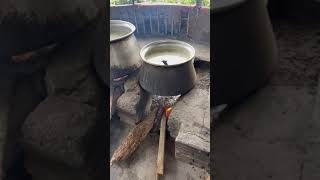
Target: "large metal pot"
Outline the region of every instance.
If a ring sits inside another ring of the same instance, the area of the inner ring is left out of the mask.
[[[56,0],[48,0],[44,1],[38,0],[18,0],[14,1],[10,0],[0,0],[0,56],[2,57],[15,55],[27,52],[65,39],[75,32],[85,26],[94,19],[95,19],[105,6],[104,1],[98,0],[76,0],[72,1]]]
[[[213,71],[213,83],[214,105],[225,104],[231,104],[236,103],[260,87],[265,85],[275,67],[276,62],[278,57],[275,39],[267,11],[265,0],[216,0],[214,7],[212,10],[213,15],[211,16],[213,25],[212,36],[213,61],[215,63]]]
[[[195,69],[193,65],[195,53],[195,51],[193,47],[185,42],[173,40],[165,40],[163,41],[156,41],[146,45],[141,49],[140,54],[143,61],[143,65],[141,68],[139,78],[139,82],[142,88],[148,92],[155,95],[166,96],[174,96],[184,94],[193,88],[195,84],[196,80],[196,74]]]
[[[139,53],[140,49],[136,39],[133,33],[136,29],[134,25],[130,23],[125,21],[115,20],[111,20],[110,23],[110,64],[111,76],[113,79],[128,75],[134,72],[141,66],[142,62]]]

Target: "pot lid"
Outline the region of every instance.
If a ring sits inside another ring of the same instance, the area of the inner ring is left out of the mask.
[[[126,21],[116,20],[110,20],[110,42],[114,42],[125,38],[129,36],[134,33],[135,29],[136,29],[134,25],[131,23]]]
[[[215,2],[213,4],[213,13],[214,13],[227,10],[238,6],[243,3],[247,1],[248,0],[215,0]]]
[[[144,62],[152,65],[166,67],[170,67],[175,66],[186,63],[187,62],[193,60],[195,55],[195,51],[193,47],[187,43],[181,41],[173,40],[164,40],[160,41],[156,41],[148,44],[141,49],[140,54],[141,57]]]

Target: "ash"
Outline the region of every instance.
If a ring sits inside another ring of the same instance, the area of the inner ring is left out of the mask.
[[[152,101],[154,105],[158,108],[157,114],[155,118],[155,121],[154,126],[151,131],[153,133],[155,133],[159,131],[160,129],[161,118],[162,118],[164,112],[164,108],[162,107],[171,107],[175,105],[175,104],[181,96],[182,95],[172,96],[163,96],[153,95],[152,97]]]
[[[153,95],[152,98],[153,104],[154,102],[157,106],[162,107],[169,107],[174,106],[174,105],[181,96],[182,95],[172,96],[163,96]]]

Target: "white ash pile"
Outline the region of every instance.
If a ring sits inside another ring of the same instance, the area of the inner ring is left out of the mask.
[[[152,98],[153,103],[157,106],[164,107],[172,107],[177,101],[181,96],[182,95],[172,96],[163,96],[153,95]]]

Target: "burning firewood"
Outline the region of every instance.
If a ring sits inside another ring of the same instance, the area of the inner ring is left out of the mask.
[[[153,109],[150,113],[144,120],[133,128],[128,135],[123,141],[121,145],[116,149],[110,161],[110,166],[112,166],[114,162],[115,162],[127,159],[137,148],[144,140],[153,126],[157,113],[157,109]]]
[[[151,130],[155,123],[156,122],[162,119],[163,113],[167,113],[166,114],[166,117],[168,117],[171,111],[173,106],[177,101],[180,97],[180,95],[176,96],[169,96],[165,97],[155,96],[154,98],[158,105],[155,109],[151,110],[151,111],[146,118],[134,127],[123,141],[120,146],[116,149],[110,161],[110,166],[111,166],[116,162],[127,159],[138,147],[144,140],[148,134]],[[164,108],[166,108],[166,112],[164,110]],[[165,121],[163,125],[167,123]],[[162,164],[164,163],[159,163]]]
[[[157,170],[156,179],[159,179],[164,173],[164,161],[165,151],[166,127],[167,122],[170,114],[172,110],[172,107],[166,107],[165,110],[165,115],[161,120],[160,132],[159,141],[159,147],[157,161]]]

